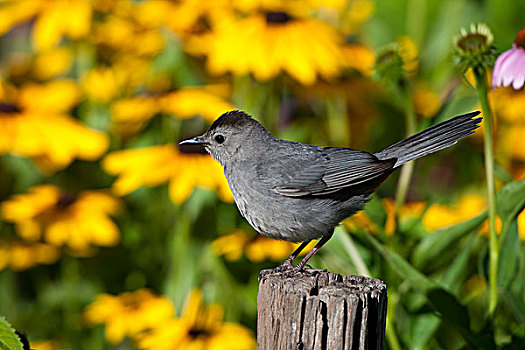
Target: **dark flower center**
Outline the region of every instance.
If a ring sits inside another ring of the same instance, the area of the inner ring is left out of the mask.
[[[520,31],[519,31],[514,40],[514,44],[518,47],[525,49],[525,28]]]
[[[286,23],[292,19],[290,15],[285,12],[267,12],[266,15],[266,22],[270,24],[282,24]]]
[[[0,113],[8,114],[12,114],[19,113],[22,111],[15,105],[4,102],[0,102]]]
[[[77,200],[77,197],[74,195],[70,193],[62,193],[59,199],[58,200],[56,205],[58,209],[64,209],[68,207],[72,204]]]
[[[209,330],[198,327],[194,327],[189,330],[188,334],[191,338],[195,339],[201,337],[206,337],[204,338],[211,336],[211,332]]]
[[[471,33],[461,38],[458,42],[458,46],[465,51],[473,51],[481,49],[483,46],[487,44],[487,37],[484,35],[477,33]]]

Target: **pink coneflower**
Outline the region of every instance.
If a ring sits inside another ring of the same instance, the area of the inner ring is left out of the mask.
[[[497,87],[502,86],[507,87],[512,83],[513,89],[518,90],[522,88],[525,82],[525,28],[519,31],[514,40],[513,44],[513,48],[501,54],[497,59],[494,67],[492,79],[492,86]]]

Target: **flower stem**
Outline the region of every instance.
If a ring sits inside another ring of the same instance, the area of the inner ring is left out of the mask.
[[[484,149],[485,167],[487,187],[488,210],[489,216],[489,231],[490,229],[489,243],[489,315],[492,315],[497,305],[497,274],[499,255],[499,247],[496,234],[495,219],[496,212],[495,195],[494,160],[492,126],[493,123],[488,99],[486,77],[485,71],[479,72],[475,69],[476,87],[478,92],[484,120]]]
[[[396,213],[402,207],[405,202],[412,175],[414,168],[414,162],[412,161],[402,166],[396,190]],[[404,109],[405,107],[405,113],[406,135],[407,137],[415,133],[416,129],[416,119],[412,100],[407,86],[404,83],[400,88],[400,93]]]

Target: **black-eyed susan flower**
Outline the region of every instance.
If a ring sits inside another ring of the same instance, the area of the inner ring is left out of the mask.
[[[354,69],[358,71],[362,74],[366,76],[371,76],[373,72],[373,68],[375,59],[375,55],[371,49],[363,45],[359,44],[349,44],[342,47],[343,59],[343,64],[344,68],[349,68]]]
[[[391,198],[383,198],[381,201],[386,214],[386,220],[384,224],[384,232],[388,235],[393,235],[395,232],[397,223],[402,223],[412,219],[419,218],[423,212],[427,204],[423,202],[412,202],[404,203],[401,208],[397,209],[395,201]],[[355,231],[356,229],[360,229],[368,233],[376,233],[380,230],[375,223],[370,218],[365,211],[360,211],[355,215],[343,221],[343,225],[351,232]]]
[[[479,215],[486,209],[487,205],[486,198],[479,194],[466,194],[459,199],[456,203],[452,205],[434,204],[430,206],[423,216],[423,223],[427,230],[435,230],[450,226],[467,220]],[[525,211],[523,211],[517,216],[518,224],[518,233],[521,239],[525,241]],[[487,237],[489,233],[488,219],[480,226],[479,233]],[[496,216],[496,227],[498,232],[501,231],[502,223],[500,218]]]
[[[486,209],[486,199],[482,196],[478,194],[464,194],[455,205],[432,204],[425,213],[422,220],[426,229],[430,231],[449,226],[465,221],[482,213],[482,211]]]
[[[438,111],[441,106],[441,103],[438,95],[433,91],[429,85],[422,82],[417,82],[414,86],[412,93],[412,99],[414,104],[414,108],[416,113],[425,117],[431,117],[435,115]]]
[[[79,39],[86,36],[89,32],[91,27],[92,9],[88,0],[57,0],[53,1],[41,0],[21,0],[4,3],[0,9],[0,36],[15,26],[31,19],[35,19],[32,32],[32,36],[34,47],[38,49],[45,50],[53,48],[60,40],[64,36],[74,39]]]
[[[147,330],[158,327],[174,317],[174,309],[172,304],[167,298],[153,294],[149,289],[140,289],[133,292],[126,292],[115,296],[107,294],[101,294],[96,297],[95,301],[88,306],[84,312],[84,317],[90,324],[104,324],[105,328],[105,337],[111,343],[116,344],[123,340],[126,336],[131,337],[135,337]]]
[[[33,111],[42,112],[61,113],[70,110],[73,106],[77,104],[80,98],[80,92],[75,82],[71,80],[64,79],[52,81],[42,84],[29,83],[24,85],[18,92],[18,105],[22,110],[30,112]]]
[[[73,51],[68,47],[60,47],[48,50],[47,50],[36,55],[33,62],[33,74],[37,79],[46,80],[67,72],[70,68],[73,62]]]
[[[238,230],[229,234],[219,237],[212,242],[212,248],[217,255],[224,256],[227,261],[235,261],[244,256],[253,262],[260,262],[265,260],[280,261],[287,257],[297,248],[299,244],[283,241],[274,240],[260,235],[252,236],[248,235],[244,230]],[[311,242],[299,255],[304,255],[314,246],[315,242]]]
[[[208,122],[212,122],[225,111],[234,109],[233,107],[225,98],[228,94],[228,87],[224,85],[209,85],[201,87],[184,87],[173,92],[162,95],[159,99],[160,108],[163,113],[170,114],[177,118],[186,119],[199,115],[203,117]]]
[[[17,90],[9,86],[4,97],[4,102],[0,102],[0,154],[9,153],[26,157],[31,157],[42,169],[50,172],[65,167],[76,158],[87,160],[97,159],[101,154],[105,152],[109,144],[109,139],[106,134],[90,129],[79,121],[67,115],[66,111],[78,102],[79,93],[74,83],[68,80],[59,80],[44,84],[28,84]]]
[[[118,177],[112,186],[113,192],[120,196],[126,195],[141,186],[156,186],[169,181],[170,198],[176,203],[181,203],[187,199],[195,187],[202,187],[215,190],[221,199],[227,201],[233,201],[233,197],[223,174],[222,167],[210,157],[202,155],[182,154],[175,144],[164,145],[118,151],[108,154],[104,159],[102,165],[105,171]]]
[[[492,78],[492,86],[495,87],[503,86],[507,87],[512,84],[513,89],[518,90],[522,88],[525,83],[525,28],[518,32],[515,38],[511,49],[506,51],[499,56],[496,61],[494,66]]]
[[[143,9],[148,9],[154,5],[146,6],[129,2],[126,7],[112,12],[112,14],[107,16],[102,20],[94,24],[93,34],[91,39],[95,45],[113,49],[114,51],[123,52],[140,56],[153,56],[159,53],[164,47],[165,41],[160,30],[162,22],[159,18],[159,13],[143,13]],[[164,2],[167,7],[170,2],[158,1],[149,1],[145,3],[158,3],[160,7]],[[163,18],[167,15],[163,12],[160,18]]]
[[[55,246],[48,244],[38,242],[18,241],[13,241],[9,242],[0,243],[0,270],[8,266],[13,270],[16,271],[26,270],[41,264],[53,264],[60,258],[60,250]]]
[[[139,349],[150,350],[166,350],[181,349],[204,350],[221,350],[225,349],[234,350],[245,350],[254,349],[256,344],[251,331],[242,325],[235,323],[223,321],[223,310],[221,306],[217,304],[204,305],[202,299],[202,293],[198,290],[194,290],[188,297],[183,311],[180,317],[172,318],[164,322],[158,324],[152,329],[139,337],[138,343]]]
[[[251,10],[246,16],[238,16],[233,13],[229,15],[225,14],[216,19],[210,31],[186,40],[185,49],[192,54],[206,56],[206,66],[210,73],[218,75],[230,72],[236,75],[252,74],[258,80],[270,80],[283,71],[304,85],[313,84],[319,76],[329,80],[338,76],[343,65],[343,55],[341,50],[342,38],[335,28],[311,16],[306,16],[304,11],[296,2],[253,3],[259,6],[257,10]],[[312,5],[305,8],[311,9]]]
[[[502,87],[489,92],[490,101],[493,106],[498,119],[506,123],[516,125],[520,124],[525,126],[525,113],[523,113],[523,107],[525,104],[525,89],[515,90],[511,88],[506,88]]]
[[[139,96],[121,99],[114,102],[111,107],[111,114],[117,131],[136,131],[146,124],[148,120],[158,113],[164,113],[180,119],[187,119],[197,116],[201,116],[210,123],[225,111],[233,109],[232,105],[225,98],[227,87],[220,85],[212,85],[200,87],[186,87],[170,92],[155,96]]]
[[[28,193],[15,195],[0,204],[0,214],[5,222],[15,223],[18,235],[27,241],[35,241],[42,240],[47,243],[57,246],[65,246],[80,254],[87,252],[94,246],[113,246],[119,242],[120,236],[119,230],[115,223],[111,220],[110,215],[116,215],[121,209],[121,204],[119,200],[103,192],[97,191],[85,191],[76,195],[65,192],[53,185],[40,185],[31,188]]]
[[[81,85],[85,94],[88,98],[98,102],[108,102],[115,98],[122,88],[123,88],[124,82],[123,76],[118,72],[110,67],[98,67],[89,71],[83,76]]]

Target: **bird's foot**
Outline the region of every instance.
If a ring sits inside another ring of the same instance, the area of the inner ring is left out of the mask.
[[[313,274],[326,271],[326,269],[315,269],[308,265],[303,265],[299,264],[295,266],[290,262],[286,261],[281,265],[272,269],[265,269],[261,271],[259,275],[259,279],[267,276],[273,274],[283,273],[284,275],[289,276],[301,273]]]
[[[267,269],[261,270],[260,274],[259,275],[260,278],[265,277],[269,275],[278,273],[287,272],[292,270],[295,269],[295,265],[294,267],[291,262],[287,260],[285,260],[282,265],[279,266],[271,269]]]

